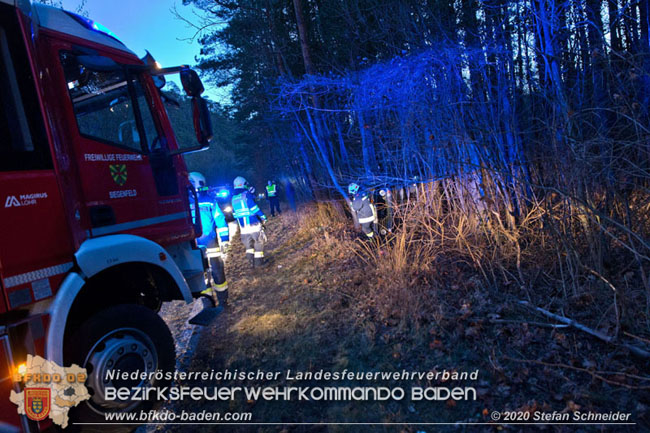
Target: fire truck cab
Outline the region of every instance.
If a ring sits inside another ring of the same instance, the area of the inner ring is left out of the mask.
[[[155,382],[107,380],[107,369],[145,372],[172,370],[175,364],[174,344],[169,330],[157,312],[163,302],[179,299],[189,302],[206,287],[202,276],[207,262],[194,240],[201,224],[191,213],[191,203],[196,200],[181,153],[205,148],[211,136],[208,110],[200,95],[203,88],[195,72],[185,67],[177,68],[187,95],[192,97],[198,144],[181,149],[170,125],[159,89],[164,80],[153,62],[141,60],[105,27],[84,17],[55,8],[19,0],[0,0],[0,421],[28,432],[50,428],[49,420],[35,422],[17,414],[16,406],[8,400],[10,391],[22,389],[12,378],[28,354],[42,356],[64,367],[75,363],[88,370],[87,387],[92,397],[69,412],[74,421],[103,421],[105,412],[141,410],[149,402],[107,401],[104,397],[105,386],[155,386]]]

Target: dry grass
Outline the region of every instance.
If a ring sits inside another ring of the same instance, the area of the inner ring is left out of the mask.
[[[268,312],[260,315],[251,315],[245,316],[238,322],[234,326],[234,330],[242,334],[247,334],[255,337],[259,337],[268,334],[273,334],[279,329],[292,330],[296,325],[297,321],[295,315],[289,315],[276,312]]]
[[[402,325],[417,325],[422,317],[433,315],[438,291],[451,288],[476,289],[496,293],[504,300],[518,298],[565,312],[596,327],[648,335],[647,306],[650,302],[650,292],[644,289],[648,264],[643,258],[641,242],[625,228],[605,223],[606,216],[601,215],[593,208],[557,194],[538,200],[532,197],[516,219],[510,208],[495,198],[477,197],[475,192],[457,180],[421,185],[417,195],[396,207],[395,219],[401,223],[385,239],[368,242],[355,233],[343,203],[320,203],[300,218],[301,231],[313,235],[324,260],[346,260],[351,266],[362,265],[364,276],[372,290],[357,290],[354,284],[348,292],[375,310],[384,321],[398,322]],[[584,309],[585,301],[593,306],[589,312]]]
[[[480,387],[484,390],[478,400],[449,405],[439,402],[252,402],[241,399],[225,402],[179,402],[180,406],[200,410],[252,411],[256,422],[353,422],[384,421],[405,422],[405,426],[385,431],[418,431],[409,422],[436,421],[490,421],[482,414],[486,408],[521,408],[538,405],[549,410],[568,410],[578,404],[598,412],[616,409],[644,414],[641,392],[612,392],[612,388],[578,369],[544,368],[518,362],[529,358],[555,366],[597,365],[598,370],[643,375],[625,353],[611,353],[611,346],[575,332],[528,326],[525,322],[532,319],[502,300],[506,293],[522,292],[513,276],[495,291],[489,284],[492,272],[500,279],[499,268],[491,260],[505,260],[501,265],[506,272],[516,275],[517,250],[511,238],[519,236],[522,276],[527,279],[536,257],[525,238],[537,223],[532,218],[526,227],[520,226],[487,238],[487,222],[458,211],[449,212],[448,204],[434,199],[413,201],[399,208],[400,226],[386,242],[367,243],[355,232],[342,204],[330,203],[306,207],[297,216],[285,215],[269,222],[269,268],[253,271],[246,267],[241,246],[236,243],[227,270],[232,287],[232,307],[226,315],[205,331],[189,370],[227,369],[245,371],[314,371],[322,368],[328,371],[427,371],[443,368],[463,370],[480,369]],[[327,427],[316,431],[310,426],[232,426],[226,431],[247,432],[378,431],[370,427]],[[284,386],[293,384],[282,380],[243,383],[247,386]],[[545,267],[550,259],[539,254],[535,263]],[[508,320],[493,325],[488,319],[492,315]],[[593,307],[594,301],[581,300],[583,307]],[[538,285],[537,297],[549,294]],[[617,383],[622,379],[611,373],[607,377]],[[169,430],[182,432],[181,426],[170,426]],[[242,386],[241,382],[218,384]],[[535,251],[544,251],[535,243]]]

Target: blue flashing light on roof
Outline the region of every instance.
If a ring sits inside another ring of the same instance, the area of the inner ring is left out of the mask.
[[[92,27],[95,30],[103,33],[108,35],[121,42],[121,40],[109,29],[105,26],[100,23],[96,22],[93,22]]]
[[[106,35],[116,40],[124,45],[124,43],[117,37],[118,36],[101,23],[95,21],[77,14],[67,11],[65,12],[85,27],[89,29]]]
[[[227,197],[231,194],[230,193],[227,189],[222,189],[217,192],[217,196],[222,197]]]

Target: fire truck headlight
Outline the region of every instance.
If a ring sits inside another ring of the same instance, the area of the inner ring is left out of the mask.
[[[227,206],[224,208],[225,212],[232,212],[232,208],[231,206]]]
[[[27,373],[27,370],[26,363],[22,363],[16,367],[14,373],[12,374],[13,378],[13,382],[18,383],[19,383],[23,382],[25,374]]]

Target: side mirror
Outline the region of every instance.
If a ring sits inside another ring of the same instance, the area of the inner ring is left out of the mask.
[[[208,148],[210,140],[213,138],[213,131],[211,122],[210,113],[207,103],[204,99],[199,96],[192,97],[192,117],[197,140],[200,144],[187,148],[183,148],[171,151],[170,154],[174,155],[181,154],[185,154],[204,150]]]
[[[182,86],[186,94],[191,97],[192,109],[192,119],[197,139],[199,144],[195,146],[177,149],[170,152],[171,155],[184,154],[204,150],[209,147],[209,142],[213,136],[213,132],[210,115],[210,111],[206,102],[200,95],[204,92],[204,87],[197,72],[184,65],[175,67],[164,68],[160,68],[155,65],[155,61],[148,52],[143,61],[149,65],[149,69],[156,85],[160,89],[164,83],[164,75],[175,73],[179,73]],[[180,105],[177,101],[171,101],[177,103],[173,105]],[[158,80],[154,77],[159,77],[163,80]],[[165,100],[165,95],[161,94]]]
[[[180,77],[183,88],[186,94],[191,97],[198,97],[204,92],[204,87],[199,76],[194,70],[187,68],[183,68],[180,72]]]
[[[209,110],[206,101],[201,97],[193,97],[192,102],[193,118],[197,141],[202,144],[206,144],[213,138],[213,133]]]

